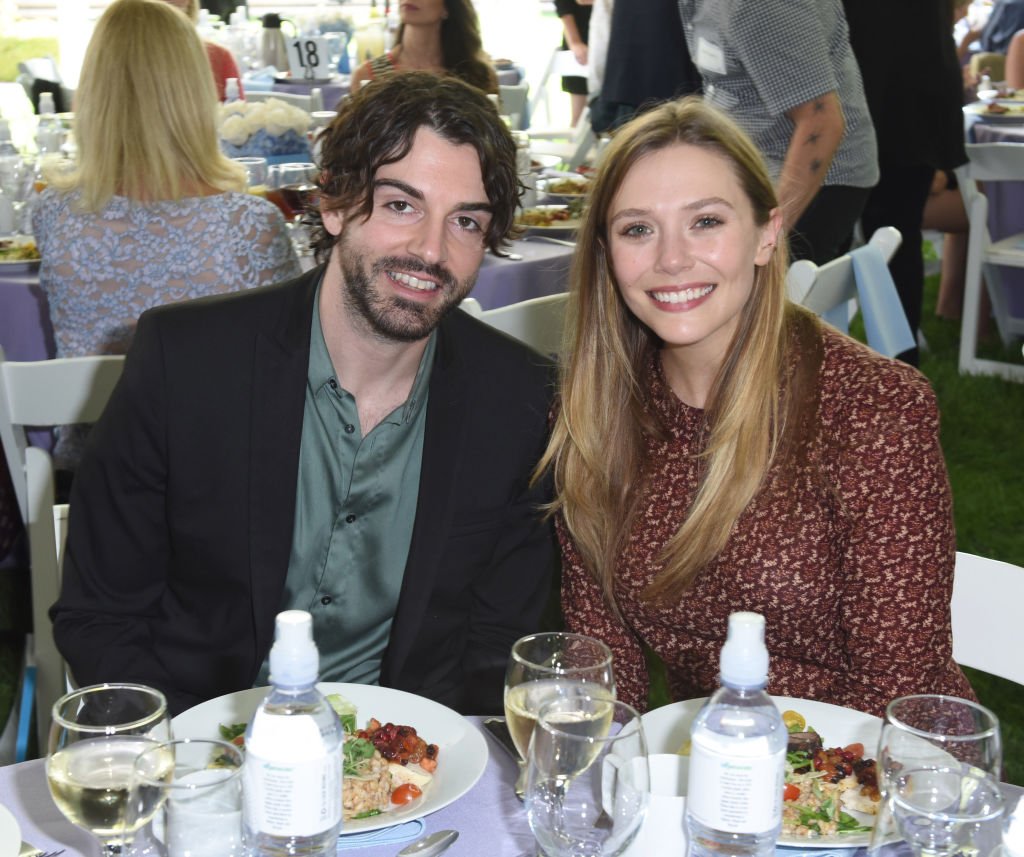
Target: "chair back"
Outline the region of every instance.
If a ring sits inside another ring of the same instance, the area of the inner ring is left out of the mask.
[[[1009,346],[1014,338],[1024,336],[1024,318],[1013,316],[1003,280],[1004,267],[1024,268],[1024,233],[1011,234],[997,241],[992,240],[988,224],[989,201],[978,185],[980,181],[990,186],[995,183],[1024,180],[1024,145],[1016,143],[981,143],[966,145],[969,162],[956,170],[960,188],[969,222],[968,246],[959,358],[960,373],[997,375],[1009,380],[1024,381],[1024,366],[1002,360],[978,358],[977,353],[977,333],[981,304],[982,289],[987,288],[993,315],[1003,344]]]
[[[499,84],[499,91],[501,112],[510,117],[513,129],[523,129],[528,125],[524,120],[527,115],[527,108],[529,89],[529,85],[526,81],[513,85]]]
[[[1020,617],[1020,606],[1024,601],[1024,568],[1007,563],[959,551],[956,556],[955,576],[951,604],[954,659],[959,663],[1024,685],[1024,625]]]
[[[94,356],[31,362],[6,362],[0,348],[0,442],[8,462],[19,508],[28,533],[31,570],[32,615],[34,632],[28,660],[34,663],[36,718],[40,747],[45,748],[51,707],[66,688],[65,667],[53,640],[48,610],[59,594],[66,511],[54,505],[53,463],[47,451],[27,445],[26,427],[92,423],[98,419],[120,376],[124,363],[124,356]],[[27,717],[18,726],[27,735]]]
[[[849,324],[859,305],[864,318],[868,344],[877,351],[891,357],[913,347],[916,340],[907,320],[887,264],[901,243],[900,232],[892,227],[880,227],[866,244],[819,266],[808,260],[800,260],[792,264],[787,275],[787,288],[790,299],[824,318],[827,322],[844,332],[848,332]]]
[[[482,312],[479,317],[487,324],[523,342],[543,354],[557,358],[561,351],[565,312],[568,294],[562,293],[532,299]]]

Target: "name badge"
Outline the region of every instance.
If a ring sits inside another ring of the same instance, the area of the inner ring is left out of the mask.
[[[329,78],[331,74],[330,56],[327,39],[319,37],[299,37],[287,41],[287,54],[292,78],[312,80]]]
[[[703,69],[722,75],[726,74],[726,67],[724,53],[719,46],[709,41],[701,35],[697,41],[697,48],[695,62],[698,68]]]

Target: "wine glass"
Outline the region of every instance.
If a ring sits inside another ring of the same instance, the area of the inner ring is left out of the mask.
[[[244,758],[240,748],[224,741],[201,739],[183,739],[160,744],[145,751],[136,758],[133,768],[132,788],[126,815],[127,825],[138,830],[126,857],[242,857],[245,853],[242,836],[242,770]]]
[[[62,697],[53,706],[46,771],[50,792],[58,808],[69,821],[93,834],[99,840],[104,855],[119,855],[134,831],[124,823],[135,757],[172,737],[166,698],[159,690],[136,684],[101,684],[78,689]]]
[[[304,213],[318,205],[320,192],[316,183],[320,169],[313,163],[296,162],[277,165],[274,170],[274,179],[266,197],[278,206],[282,212],[289,227],[293,244],[299,256],[309,254],[309,238],[308,231],[302,222]]]
[[[545,632],[526,636],[516,641],[507,666],[504,693],[504,706],[507,725],[512,739],[523,760],[516,786],[516,794],[522,799],[525,783],[525,760],[539,710],[545,702],[583,687],[595,694],[614,700],[615,690],[611,651],[604,642],[582,635],[565,632]]]
[[[998,785],[1001,772],[1001,742],[997,717],[977,703],[955,697],[923,694],[897,698],[887,708],[877,757],[881,802],[869,850],[873,856],[889,841],[905,840],[919,857],[950,857],[955,854],[986,855],[999,843],[1004,802]]]
[[[247,189],[249,193],[265,197],[267,196],[268,188],[269,171],[267,159],[263,157],[237,157],[231,159],[240,165],[246,170],[247,184]]]
[[[623,853],[635,839],[645,816],[650,794],[647,748],[640,716],[633,708],[602,693],[592,694],[587,688],[579,687],[542,705],[527,755],[526,805],[528,821],[544,857],[614,857]]]

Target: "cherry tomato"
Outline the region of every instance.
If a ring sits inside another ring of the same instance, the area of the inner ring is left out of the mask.
[[[800,789],[794,784],[790,783],[784,786],[783,797],[784,801],[789,802],[799,799],[800,794]]]
[[[856,743],[852,743],[843,748],[844,755],[848,755],[850,761],[856,761],[863,758],[864,750],[864,744],[857,742]]]
[[[405,783],[396,788],[390,797],[393,804],[400,805],[408,803],[422,795],[422,791],[419,787],[412,783]]]
[[[231,742],[233,744],[240,747],[244,747],[245,743],[245,738],[244,733],[243,735],[239,735],[232,739]]]

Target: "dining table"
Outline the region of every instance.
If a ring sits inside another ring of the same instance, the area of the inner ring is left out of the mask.
[[[469,791],[449,805],[425,817],[422,835],[448,829],[458,831],[458,839],[446,853],[452,857],[536,857],[537,847],[528,823],[524,805],[514,795],[514,785],[517,775],[517,763],[488,736],[486,740],[489,753],[484,773]],[[44,760],[35,760],[0,768],[0,801],[18,820],[23,840],[41,849],[64,849],[63,857],[100,857],[100,848],[90,836],[67,821],[54,804],[47,787]],[[394,840],[353,848],[345,847],[343,838],[338,853],[372,857],[393,857],[407,842]],[[865,857],[865,849],[837,849],[826,851],[818,849],[777,848],[778,857],[846,854],[850,857]],[[1024,788],[1004,783],[1001,788],[1008,807],[1013,807],[1024,794]],[[909,857],[910,849],[903,843],[887,848],[892,857]],[[471,716],[466,719],[484,734],[483,717]]]
[[[569,269],[573,247],[563,238],[550,241],[543,237],[527,236],[525,240],[510,241],[509,257],[500,257],[487,253],[472,294],[484,309],[490,309],[532,298],[563,292],[567,289]],[[7,360],[27,361],[49,359],[57,355],[46,295],[39,282],[39,262],[0,266],[0,344]],[[312,265],[312,257],[302,257],[307,265]]]

